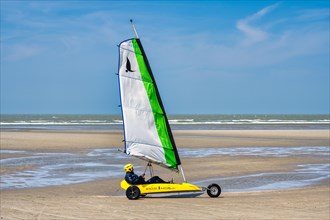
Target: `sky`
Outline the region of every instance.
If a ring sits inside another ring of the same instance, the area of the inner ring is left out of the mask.
[[[118,43],[135,36],[129,21],[133,19],[153,72],[166,110],[168,114],[329,114],[329,9],[329,1],[27,1],[13,1],[1,0],[1,114],[120,114],[118,80]]]

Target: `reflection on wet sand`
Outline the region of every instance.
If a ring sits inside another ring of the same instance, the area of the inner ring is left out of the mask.
[[[122,166],[127,163],[133,160],[115,149],[91,149],[86,151],[77,153],[52,153],[12,150],[1,150],[0,152],[5,159],[0,159],[1,171],[1,189],[27,188],[53,186],[78,183],[108,178],[118,178],[122,176]],[[329,179],[329,163],[322,163],[318,164],[300,164],[293,170],[285,172],[275,172],[259,173],[241,176],[231,176],[200,180],[193,183],[204,184],[210,182],[218,182],[227,191],[232,192],[249,191],[272,190],[280,189],[299,188],[318,183],[325,179]],[[329,157],[328,147],[324,146],[305,146],[303,147],[246,147],[224,148],[181,148],[179,152],[182,158],[234,156],[282,157],[296,156],[298,155],[302,156],[306,155],[325,159]]]

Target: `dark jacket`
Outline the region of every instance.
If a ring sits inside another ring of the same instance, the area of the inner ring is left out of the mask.
[[[134,174],[134,172],[127,172],[125,176],[125,180],[129,183],[132,184],[141,184],[145,183],[145,181],[143,177],[141,176],[137,176],[139,175]]]

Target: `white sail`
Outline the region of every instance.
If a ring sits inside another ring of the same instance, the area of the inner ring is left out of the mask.
[[[119,79],[122,113],[124,125],[125,145],[125,152],[129,155],[139,157],[153,163],[161,165],[171,169],[177,170],[180,161],[172,134],[153,75],[141,43],[139,39],[135,38],[121,42],[119,46],[120,59],[119,62]]]

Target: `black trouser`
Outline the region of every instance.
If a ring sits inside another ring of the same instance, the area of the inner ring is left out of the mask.
[[[161,178],[157,176],[153,176],[153,177],[146,181],[146,183],[165,183],[165,181],[161,179]]]

